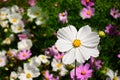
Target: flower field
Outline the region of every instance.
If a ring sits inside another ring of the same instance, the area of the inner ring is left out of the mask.
[[[120,0],[0,0],[0,80],[120,80],[120,4],[119,6]]]

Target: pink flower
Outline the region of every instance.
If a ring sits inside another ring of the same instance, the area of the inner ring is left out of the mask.
[[[86,63],[84,66],[83,64],[77,67],[76,68],[76,74],[77,80],[87,80],[87,79],[92,77],[92,69],[90,69],[90,64]],[[74,80],[75,76],[74,72],[75,74],[75,71],[73,69],[70,73],[72,79]]]
[[[63,23],[67,22],[66,23],[68,22],[67,15],[68,17],[67,11],[63,12],[58,14],[60,15],[57,17],[59,17],[59,21]]]
[[[88,6],[94,6],[94,0],[81,0],[81,4],[87,7]]]
[[[120,16],[119,10],[114,8],[113,7],[110,11],[110,15],[115,19],[119,18]]]
[[[20,40],[27,39],[28,35],[26,34],[18,34],[19,41]]]
[[[94,15],[95,9],[90,7],[86,7],[88,8],[83,8],[81,12],[80,13],[81,18],[82,16],[82,19],[89,19]]]
[[[119,54],[118,53],[117,57],[120,58],[120,51]]]
[[[25,60],[29,58],[32,54],[30,51],[31,50],[24,50],[20,52],[19,52],[17,56],[19,60]]]
[[[96,68],[94,69],[99,70],[102,66],[103,62],[100,60],[98,60],[93,57],[91,57],[90,60],[90,62],[93,68]]]
[[[53,44],[53,46],[45,50],[45,54],[48,55],[52,55],[52,56],[59,53],[55,46]]]
[[[29,5],[31,6],[35,6],[36,4],[36,0],[28,0]]]
[[[48,70],[46,72],[45,70],[44,78],[45,76],[45,80],[59,80],[59,76],[58,75],[55,79],[53,76],[53,74],[50,74]]]
[[[54,57],[56,60],[61,60],[63,58],[64,54],[65,53],[60,53],[62,54],[59,53],[57,54],[55,54]]]

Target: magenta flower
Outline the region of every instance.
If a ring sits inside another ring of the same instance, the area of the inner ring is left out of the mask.
[[[97,70],[98,70],[102,67],[103,63],[101,60],[98,60],[93,57],[91,57],[90,60],[91,66]]]
[[[44,74],[45,80],[59,80],[59,76],[55,77],[54,78],[53,74],[50,74],[48,70],[47,71],[46,70]]]
[[[36,4],[36,0],[28,0],[29,5],[31,6],[35,6]]]
[[[59,53],[56,47],[54,45],[51,47],[46,49],[45,52],[46,55],[51,55],[52,56]]]
[[[113,7],[110,11],[110,15],[115,19],[119,18],[120,16],[119,10],[114,8]]]
[[[31,50],[24,50],[20,52],[19,52],[17,56],[19,60],[25,60],[29,58],[32,54],[30,51]]]
[[[116,26],[112,26],[110,23],[108,26],[107,24],[105,31],[107,34],[112,36],[113,35],[117,34],[117,31]]]
[[[81,4],[87,7],[90,6],[94,6],[94,0],[81,0]]]
[[[90,7],[86,7],[88,8],[83,8],[81,12],[80,13],[81,18],[82,16],[82,19],[89,19],[94,15],[95,9]]]
[[[118,54],[117,57],[120,58],[120,54]]]
[[[54,57],[56,60],[61,60],[63,58],[64,54],[65,53],[60,53],[62,54],[59,53],[57,54],[55,54]]]
[[[76,74],[77,80],[87,80],[87,79],[92,77],[92,73],[93,71],[94,70],[90,69],[90,64],[86,63],[84,66],[83,64],[77,67],[76,68]],[[75,76],[74,71],[73,69],[70,73],[71,78],[74,80]]]
[[[68,15],[67,11],[63,12],[58,14],[60,15],[57,17],[59,17],[59,21],[63,23],[67,22],[65,23],[69,22],[68,21],[67,17]]]
[[[18,34],[19,41],[20,40],[27,39],[28,37],[28,35],[26,34]]]

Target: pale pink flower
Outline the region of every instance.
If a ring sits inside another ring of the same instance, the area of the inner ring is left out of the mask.
[[[35,6],[36,4],[36,0],[28,0],[29,5],[31,6]]]
[[[86,7],[88,8],[83,8],[81,12],[80,13],[81,18],[82,16],[82,19],[89,19],[94,15],[95,9],[90,7]]]
[[[56,60],[61,60],[63,58],[64,54],[65,53],[60,53],[62,54],[59,53],[57,54],[55,54],[54,57]]]
[[[120,13],[118,9],[112,8],[110,11],[110,15],[115,19],[119,18],[120,17]]]
[[[19,41],[20,40],[27,39],[28,35],[26,34],[18,34]]]
[[[81,4],[87,7],[88,6],[94,6],[94,0],[81,0]]]
[[[32,54],[30,51],[31,50],[24,50],[20,52],[19,52],[17,56],[19,60],[25,60],[29,58]]]
[[[67,22],[65,23],[69,22],[68,21],[67,17],[68,15],[67,11],[63,12],[58,14],[60,15],[57,17],[59,17],[59,21],[63,23]]]

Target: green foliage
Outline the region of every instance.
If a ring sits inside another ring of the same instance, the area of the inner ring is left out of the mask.
[[[113,19],[111,15],[110,17],[110,9],[114,7],[118,9],[120,9],[120,5],[119,4],[120,0],[95,0],[95,7],[94,5],[95,10],[95,14],[91,19],[87,19],[83,20],[80,16],[79,13],[82,9],[85,6],[82,6],[80,0],[37,0],[37,6],[39,6],[41,7],[43,12],[48,16],[47,19],[46,24],[39,26],[38,26],[34,24],[29,24],[28,22],[28,26],[25,26],[31,29],[31,33],[35,34],[34,35],[34,38],[32,38],[33,42],[34,46],[33,44],[32,50],[33,56],[36,55],[43,54],[45,49],[52,46],[56,41],[57,39],[55,35],[52,34],[55,32],[57,32],[58,29],[66,26],[70,24],[76,26],[77,30],[78,29],[83,26],[88,25],[90,25],[94,31],[95,30],[96,32],[100,31],[104,31],[106,26],[109,24],[111,24],[116,25],[118,30],[120,30],[120,19]],[[104,70],[104,68],[108,67],[114,70],[119,70],[120,73],[119,65],[120,67],[120,59],[117,58],[117,54],[119,53],[120,49],[120,36],[110,36],[106,34],[106,36],[105,37],[101,37],[100,42],[100,55],[98,58],[102,60],[104,63],[103,68],[99,71],[94,73],[94,77],[89,80],[105,80],[105,78],[106,76],[100,71]],[[5,7],[11,6],[16,4],[17,5],[20,7],[23,7],[27,12],[27,8],[31,7],[28,4],[27,0],[9,0],[6,2],[0,2],[0,8]],[[58,14],[61,12],[65,11],[65,9],[68,13],[68,23],[63,24],[59,22],[58,18]],[[2,73],[3,68],[1,69],[0,70],[0,80],[3,80],[4,75],[6,75],[6,73]],[[0,33],[0,43],[2,39],[6,37],[3,37],[9,34],[7,34]],[[0,49],[7,49],[7,47],[5,46],[0,46]],[[13,42],[13,44],[9,46],[15,46]],[[0,31],[4,31],[1,29],[0,27]],[[37,78],[36,80],[38,80]],[[67,78],[66,80],[68,80]],[[37,28],[34,28],[35,27]]]

